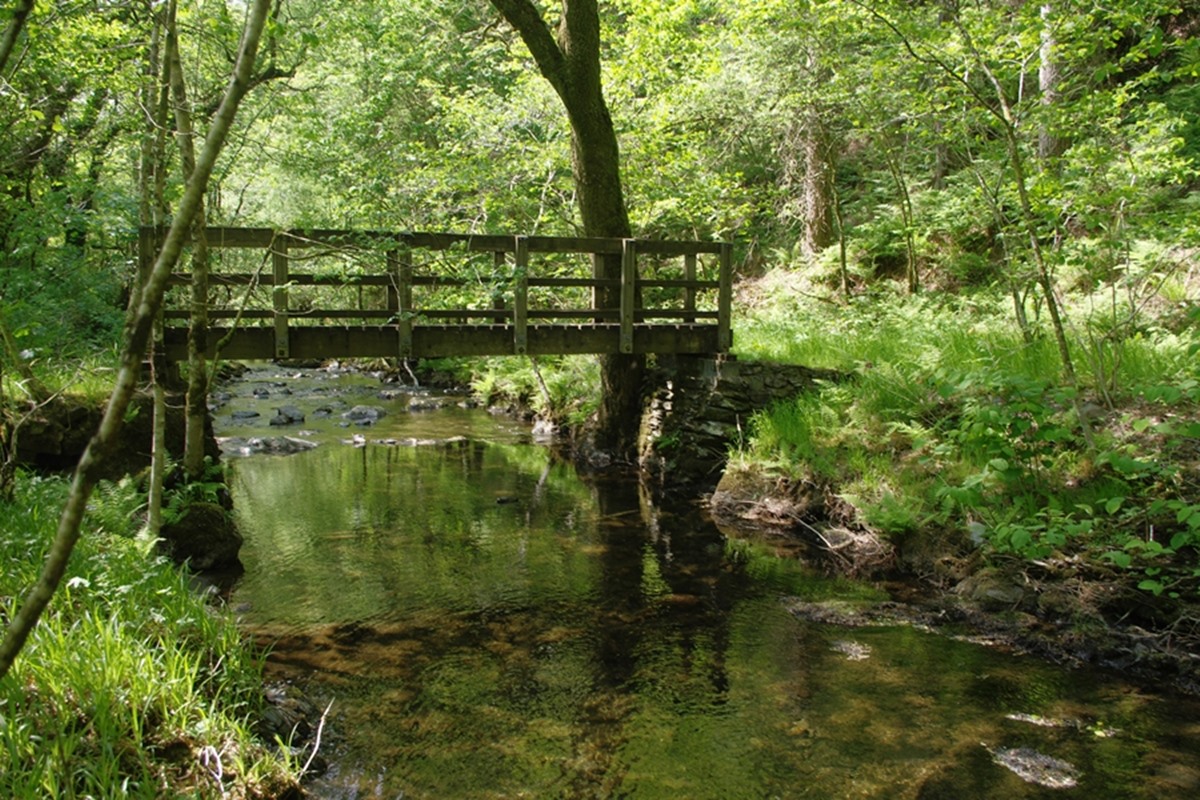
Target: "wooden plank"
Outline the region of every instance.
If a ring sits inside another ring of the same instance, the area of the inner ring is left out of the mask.
[[[530,277],[529,286],[561,288],[579,287],[586,288],[603,287],[614,288],[620,286],[620,281],[616,279],[578,278],[546,278]]]
[[[461,234],[446,232],[412,232],[336,229],[304,229],[278,230],[267,228],[208,226],[205,230],[210,248],[269,248],[276,239],[285,239],[290,249],[303,249],[320,246],[403,247],[410,249],[446,250],[460,245],[471,252],[511,252],[516,248],[512,236],[483,234]],[[529,236],[527,240],[530,253],[619,253],[623,251],[622,239],[616,238]],[[638,249],[641,254],[672,257],[690,254],[718,254],[727,243],[679,240],[666,241],[638,239]],[[154,247],[160,246],[167,229],[163,227],[144,226],[149,243]]]
[[[720,352],[727,352],[732,346],[731,312],[732,306],[732,244],[723,242],[720,252],[719,280],[720,284],[718,291],[718,326],[717,347]]]
[[[346,358],[395,357],[399,355],[395,326],[341,326],[337,327],[296,327],[291,330],[291,353],[294,358]],[[513,326],[478,325],[474,326],[422,326],[415,329],[410,357],[426,358],[483,355],[511,355],[513,347]],[[620,326],[616,324],[528,326],[527,353],[531,355],[617,353],[620,349]],[[716,352],[717,330],[715,325],[657,325],[635,327],[633,353],[706,354]],[[274,348],[273,331],[268,327],[236,329],[222,353],[223,357],[233,359],[272,359]],[[164,348],[167,358],[174,361],[186,359],[186,328],[171,328],[164,331]],[[210,328],[210,358],[213,344],[229,333],[228,328]]]
[[[287,287],[289,266],[287,244],[286,240],[280,239],[272,247],[272,275],[274,283],[272,302],[274,314],[274,352],[276,358],[288,358],[290,351],[288,315],[288,291]]]
[[[625,239],[622,253],[621,274],[620,317],[620,353],[633,353],[633,327],[634,323],[637,275],[637,245],[634,239]]]
[[[620,321],[620,309],[539,309],[527,311],[528,319],[590,319],[604,321]]]
[[[514,272],[515,284],[514,288],[513,347],[515,353],[521,355],[527,353],[528,287],[528,268],[529,254],[527,237],[519,236],[514,238]]]

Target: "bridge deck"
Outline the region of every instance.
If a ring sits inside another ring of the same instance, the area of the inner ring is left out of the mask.
[[[731,247],[728,243],[445,234],[210,228],[205,230],[208,247],[219,250],[250,250],[249,259],[231,259],[241,271],[214,269],[199,295],[205,302],[182,298],[165,312],[164,351],[169,360],[186,360],[189,321],[194,317],[206,332],[208,354],[241,359],[297,358],[398,357],[426,358],[471,355],[621,353],[720,353],[731,345]],[[164,231],[145,227],[139,236],[142,262],[152,259]],[[191,287],[192,274],[175,274],[174,286]],[[223,306],[212,301],[219,292],[227,298]]]

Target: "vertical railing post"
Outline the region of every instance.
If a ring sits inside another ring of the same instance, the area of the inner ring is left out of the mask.
[[[688,285],[684,292],[684,308],[686,312],[692,312],[683,317],[684,322],[693,323],[697,320],[694,314],[696,310],[696,289],[694,285]],[[685,254],[684,261],[685,280],[690,283],[696,281],[697,267],[697,256],[693,253]]]
[[[622,243],[622,253],[620,291],[620,336],[619,345],[621,353],[633,353],[633,329],[635,317],[637,269],[636,239],[624,239]]]
[[[507,263],[506,255],[505,251],[496,251],[493,253],[494,275],[497,276],[502,275]],[[492,306],[495,311],[504,311],[506,307],[503,296],[496,292],[492,299]],[[506,315],[498,313],[493,318],[493,324],[502,325],[506,323]]]
[[[396,309],[398,336],[398,354],[400,358],[407,359],[412,357],[413,349],[413,322],[414,314],[412,288],[413,267],[411,250],[406,246],[400,251],[391,253],[389,259],[393,272],[393,279],[396,289]]]
[[[718,327],[717,346],[719,351],[724,352],[728,351],[732,345],[731,313],[732,305],[732,258],[733,248],[732,243],[721,243],[719,258],[720,258],[718,299]]]
[[[528,343],[527,332],[528,294],[528,265],[529,255],[527,238],[523,236],[516,236],[514,243],[514,317],[514,353],[522,355],[527,352]]]
[[[287,239],[277,235],[272,245],[274,330],[275,358],[290,358],[288,294],[289,270],[288,245]]]

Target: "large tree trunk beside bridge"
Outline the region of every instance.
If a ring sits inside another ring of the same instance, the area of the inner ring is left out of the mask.
[[[619,160],[619,150],[612,119],[603,96],[600,65],[600,22],[596,0],[563,0],[561,20],[554,34],[532,0],[491,0],[494,7],[518,31],[541,71],[563,101],[571,127],[573,173],[585,236],[630,238],[631,229],[623,197]],[[636,450],[637,430],[645,361],[644,356],[628,354],[601,355],[602,394],[595,446],[620,458],[632,460]],[[595,267],[598,278],[619,279],[622,270],[620,255],[597,258]],[[608,308],[619,307],[619,289],[600,293],[598,306]]]

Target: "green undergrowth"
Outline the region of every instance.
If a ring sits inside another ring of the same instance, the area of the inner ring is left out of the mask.
[[[285,796],[293,787],[295,766],[255,737],[250,728],[262,705],[262,657],[241,639],[233,618],[213,609],[168,562],[151,555],[130,528],[142,499],[129,482],[104,486],[96,493],[65,581],[0,688],[0,796],[16,798],[91,798],[128,797],[267,798]],[[5,566],[0,582],[0,613],[7,621],[40,570],[67,488],[64,479],[21,476],[17,480],[15,498],[0,510],[0,558]]]
[[[507,357],[472,360],[468,365],[472,390],[487,404],[510,403],[530,409],[540,417],[568,427],[579,427],[597,410],[599,399],[599,366],[595,356],[542,356],[515,358]]]
[[[749,440],[733,457],[829,487],[845,520],[901,541],[945,531],[997,552],[1037,559],[1060,555],[1083,555],[1109,568],[1126,571],[1145,591],[1196,596],[1200,575],[1196,555],[1200,540],[1200,323],[1194,300],[1161,304],[1168,314],[1108,315],[1090,298],[1075,298],[1068,310],[1079,382],[1078,394],[1061,379],[1059,354],[1049,328],[1033,318],[1027,338],[1014,323],[1010,302],[998,295],[875,295],[841,304],[778,291],[737,326],[740,355],[841,370],[846,380],[820,382],[809,392],[756,414]],[[1092,432],[1093,444],[1086,442],[1080,411]]]
[[[95,348],[80,354],[42,358],[35,352],[27,363],[42,389],[54,394],[68,394],[104,400],[111,393],[116,376],[118,357],[115,345],[107,348]],[[37,399],[27,380],[13,370],[5,369],[2,376],[3,397],[10,400],[23,401]]]

